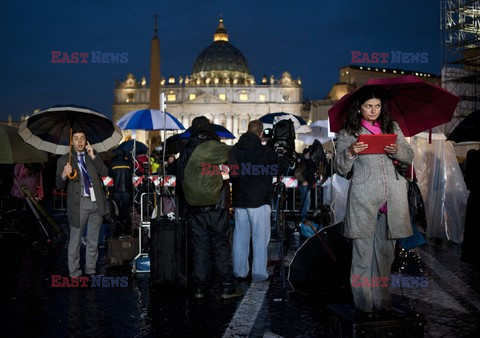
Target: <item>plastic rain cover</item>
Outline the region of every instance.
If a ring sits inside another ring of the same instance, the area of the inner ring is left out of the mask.
[[[414,165],[416,172],[419,187],[424,200],[427,223],[427,237],[446,238],[456,243],[461,243],[463,240],[463,236],[467,199],[469,194],[460,169],[452,143],[446,140],[445,136],[441,133],[436,133],[432,134],[432,143],[429,144],[428,133],[421,133],[411,138],[410,143],[415,152]]]

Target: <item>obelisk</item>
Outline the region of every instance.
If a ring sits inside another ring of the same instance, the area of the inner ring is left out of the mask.
[[[160,109],[160,45],[159,40],[157,36],[158,27],[157,26],[157,20],[158,16],[156,13],[155,18],[155,23],[154,36],[151,42],[150,68],[150,102],[149,109]]]

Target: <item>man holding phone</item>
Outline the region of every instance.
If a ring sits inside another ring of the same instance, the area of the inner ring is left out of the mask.
[[[74,151],[72,155],[72,163],[68,162],[68,153],[62,156],[57,160],[56,183],[57,189],[67,189],[67,212],[70,229],[70,236],[68,250],[68,265],[70,277],[74,278],[83,275],[80,266],[80,253],[81,241],[84,228],[88,225],[87,232],[85,274],[90,275],[95,274],[98,255],[98,237],[103,218],[108,212],[106,196],[101,184],[101,176],[107,176],[108,168],[86,139],[86,135],[82,130],[74,129],[72,133],[72,144]],[[78,173],[70,179],[71,173]]]

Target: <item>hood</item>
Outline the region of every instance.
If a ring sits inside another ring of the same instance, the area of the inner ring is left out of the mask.
[[[262,144],[259,137],[253,133],[249,132],[247,132],[241,136],[237,144],[236,145],[238,149],[250,149],[258,146]]]

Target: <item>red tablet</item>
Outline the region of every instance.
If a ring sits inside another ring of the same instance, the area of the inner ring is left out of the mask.
[[[360,134],[358,138],[357,142],[363,142],[369,145],[367,149],[359,153],[359,155],[368,154],[385,154],[384,148],[389,145],[396,143],[397,134],[382,134],[378,135],[368,134]]]

